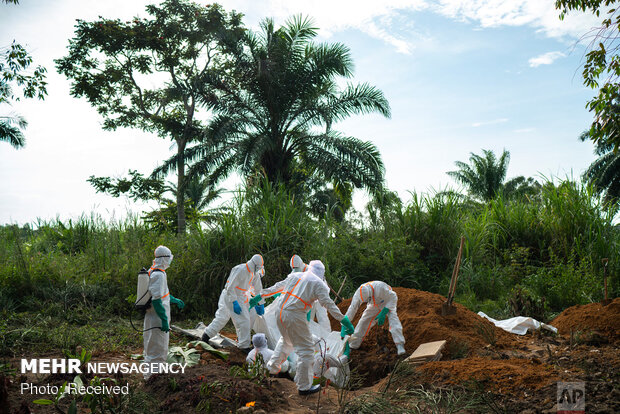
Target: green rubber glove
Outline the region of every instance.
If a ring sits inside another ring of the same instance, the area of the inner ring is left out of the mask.
[[[377,320],[377,324],[380,326],[382,326],[385,322],[385,321],[387,314],[391,311],[387,308],[383,308],[380,313],[379,313],[375,319]]]
[[[272,296],[272,297],[274,300],[281,295],[281,293],[277,293]]]
[[[344,338],[344,336],[353,334],[355,329],[353,325],[349,319],[346,315],[341,321],[341,337]]]
[[[185,305],[183,301],[171,295],[170,294],[170,299],[171,303],[175,304],[180,310],[184,308]]]
[[[348,359],[350,356],[350,346],[348,340],[345,345],[345,348],[343,352],[343,355],[347,356]]]
[[[154,309],[156,313],[159,317],[161,319],[162,325],[160,329],[164,332],[169,332],[169,324],[168,320],[161,298],[160,299],[156,299],[152,301],[152,304]]]
[[[310,322],[311,320],[311,311],[312,313],[311,309],[309,312],[308,310],[307,317],[307,321]]]
[[[252,297],[249,301],[249,308],[251,309],[255,306],[262,300],[262,296],[260,295],[259,295]]]

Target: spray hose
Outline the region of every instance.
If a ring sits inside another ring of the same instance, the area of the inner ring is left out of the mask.
[[[135,327],[133,323],[132,316],[133,310],[130,309],[129,314],[129,319],[131,327],[138,332],[142,333],[143,332],[149,331],[155,329],[161,329],[161,326],[157,327],[153,327],[146,329],[139,329]],[[138,299],[134,302],[137,303],[144,298],[148,292],[148,290]],[[135,304],[134,303],[134,308],[135,306]]]

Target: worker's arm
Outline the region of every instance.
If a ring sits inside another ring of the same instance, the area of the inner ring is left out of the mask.
[[[239,290],[239,287],[244,288],[242,285],[243,283],[243,272],[247,273],[244,266],[235,266],[231,271],[225,288],[227,297],[230,303],[231,302],[238,300],[238,295],[244,291]]]
[[[259,294],[263,291],[263,287],[262,282],[260,275],[257,274],[256,273],[252,283],[253,292],[258,295]],[[264,305],[266,301],[262,300],[258,303]]]
[[[272,296],[273,295],[277,293],[282,293],[284,289],[286,286],[288,280],[288,276],[287,278],[280,281],[276,283],[270,287],[265,289],[262,289],[259,293],[263,298]]]
[[[346,313],[346,317],[347,315],[350,320],[353,320],[362,302],[360,292],[360,288],[358,288],[358,289],[353,296],[352,301]]]
[[[321,284],[317,284],[316,292],[319,302],[337,321],[341,321],[344,317],[344,316],[329,296],[329,291],[326,285],[321,282]]]

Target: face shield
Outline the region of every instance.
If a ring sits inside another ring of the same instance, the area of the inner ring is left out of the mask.
[[[173,256],[169,248],[165,246],[161,245],[156,248],[154,253],[155,257],[153,262],[153,266],[157,268],[163,268],[164,270],[168,268],[172,262]]]
[[[262,256],[259,254],[255,254],[247,263],[248,270],[253,273],[255,273],[264,267],[264,262]]]

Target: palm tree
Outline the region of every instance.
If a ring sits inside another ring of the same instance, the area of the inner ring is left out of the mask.
[[[470,195],[475,198],[485,201],[489,201],[502,191],[510,158],[510,153],[504,149],[499,159],[496,156],[492,150],[482,150],[483,156],[470,153],[470,164],[460,161],[456,161],[455,164],[460,170],[447,172],[452,177],[457,181],[466,186]]]
[[[290,190],[312,178],[319,178],[336,186],[350,185],[375,191],[383,187],[384,166],[379,152],[375,145],[343,134],[332,129],[332,124],[354,115],[376,112],[386,117],[390,116],[389,105],[381,90],[367,84],[347,85],[342,91],[337,84],[338,78],[350,78],[354,70],[349,48],[339,43],[315,43],[313,39],[317,33],[310,20],[299,16],[290,20],[282,27],[276,30],[272,19],[263,20],[259,33],[248,32],[242,45],[231,45],[232,64],[228,73],[206,74],[208,82],[218,96],[204,94],[203,101],[211,105],[216,115],[206,130],[203,141],[187,150],[186,159],[194,162],[189,174],[210,174],[214,183],[236,170],[247,177],[258,171],[264,174],[271,183],[283,183]],[[177,160],[173,156],[158,170],[163,172],[174,165]]]
[[[620,198],[620,152],[614,149],[614,145],[605,140],[598,140],[595,149],[595,154],[599,156],[588,168],[583,175],[584,180],[589,184],[593,185],[598,194],[603,194],[605,203],[616,204]],[[589,131],[585,131],[579,138],[583,141],[589,139]]]
[[[22,132],[22,130],[26,128],[27,122],[24,118],[18,115],[11,116],[0,116],[0,141],[7,142],[15,148],[18,149],[25,146],[25,138]]]

